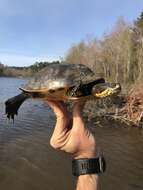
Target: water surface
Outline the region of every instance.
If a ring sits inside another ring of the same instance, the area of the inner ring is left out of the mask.
[[[36,100],[28,100],[22,105],[17,118],[16,116],[14,124],[6,119],[4,112],[4,103],[6,99],[19,93],[18,87],[25,83],[27,80],[11,78],[0,78],[0,189],[5,190],[60,190],[66,189],[73,190],[75,182],[71,174],[71,160],[69,155],[52,149],[49,144],[49,140],[52,133],[55,121],[55,117],[48,106],[44,102]],[[111,190],[143,190],[143,131],[135,128],[120,128],[116,125],[112,126],[97,127],[92,125],[94,128],[94,132],[98,142],[104,153],[107,161],[107,172],[101,176],[101,185],[102,189]]]

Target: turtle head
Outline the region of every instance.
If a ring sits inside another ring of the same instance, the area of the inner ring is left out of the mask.
[[[94,97],[95,96],[97,98],[104,98],[109,96],[116,95],[121,91],[121,85],[118,83],[102,83],[100,84],[94,85],[92,89],[92,93]]]

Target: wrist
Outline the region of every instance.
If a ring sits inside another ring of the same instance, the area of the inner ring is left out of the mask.
[[[95,174],[87,174],[85,175],[81,175],[77,177],[79,178],[77,178],[79,182],[88,181],[93,181],[98,179],[99,175]]]
[[[81,189],[87,190],[92,189],[90,190],[94,189],[92,190],[97,190],[98,186],[99,176],[95,174],[86,174],[88,175],[84,175],[78,176],[77,181],[77,189],[75,190],[83,190]]]
[[[95,150],[91,151],[87,151],[76,153],[73,155],[73,159],[80,159],[83,158],[81,159],[86,158],[93,158],[97,157],[97,154]]]

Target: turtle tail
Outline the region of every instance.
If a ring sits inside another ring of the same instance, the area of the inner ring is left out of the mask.
[[[5,113],[6,111],[7,118],[12,119],[14,120],[14,116],[18,114],[18,110],[22,103],[28,98],[29,98],[29,95],[25,93],[22,93],[18,95],[9,99],[5,102],[5,107],[6,105],[5,109]]]

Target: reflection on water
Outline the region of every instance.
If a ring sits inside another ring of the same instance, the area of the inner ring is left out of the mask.
[[[4,114],[4,102],[6,99],[19,93],[18,87],[26,82],[24,81],[26,80],[9,78],[0,78],[0,153],[0,189],[7,190],[61,190],[65,189],[72,190],[74,189],[74,179],[71,174],[71,161],[69,156],[61,152],[58,152],[52,149],[49,145],[49,140],[53,129],[55,118],[53,114],[47,105],[41,101],[29,100],[24,103],[20,109],[18,117],[16,117],[14,123],[7,121],[6,117]],[[99,127],[94,129],[96,137],[105,154],[108,166],[105,174],[101,176],[101,183],[102,189],[110,190],[114,189],[119,190],[143,190],[143,134],[139,129],[115,128],[107,126],[99,129]]]

